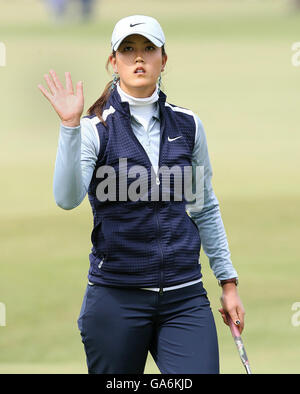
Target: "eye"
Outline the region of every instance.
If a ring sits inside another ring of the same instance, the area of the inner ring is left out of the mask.
[[[133,49],[133,48],[129,46],[125,46],[122,50],[124,52],[132,51]]]
[[[151,45],[147,46],[146,49],[147,51],[151,51],[155,50],[155,47]]]

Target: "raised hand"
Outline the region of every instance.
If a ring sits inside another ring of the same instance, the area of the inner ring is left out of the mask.
[[[64,88],[57,75],[54,70],[49,70],[51,77],[47,74],[43,75],[50,91],[50,94],[40,83],[38,87],[43,94],[49,101],[65,126],[74,127],[80,125],[80,119],[83,111],[84,105],[83,86],[82,81],[79,81],[76,86],[76,93],[74,93],[73,86],[70,73],[68,72],[65,73],[66,83],[66,88]]]

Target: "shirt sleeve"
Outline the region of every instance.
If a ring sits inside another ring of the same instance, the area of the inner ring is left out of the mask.
[[[54,172],[53,189],[54,197],[57,205],[63,209],[70,210],[78,206],[83,200],[87,193],[92,176],[94,171],[100,148],[100,143],[98,135],[88,118],[82,118],[78,127],[67,127],[61,124]]]
[[[203,125],[199,117],[195,115],[195,119],[197,127],[196,130],[195,143],[192,158],[192,186],[194,191],[200,186],[199,198],[196,198],[196,201],[186,205],[187,211],[189,215],[197,225],[199,232],[203,249],[209,260],[210,266],[215,276],[218,280],[222,280],[231,278],[238,277],[237,273],[232,264],[231,257],[226,234],[220,211],[219,202],[213,190],[211,181],[213,173],[208,152],[206,136]]]

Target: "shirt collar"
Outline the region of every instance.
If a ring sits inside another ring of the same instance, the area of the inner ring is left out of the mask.
[[[158,102],[156,102],[155,105],[155,109],[153,113],[152,118],[154,118],[159,121],[160,119],[160,110]],[[136,122],[137,120],[133,114],[131,114],[131,119],[134,119]]]
[[[141,106],[154,103],[158,101],[159,97],[159,93],[158,84],[156,84],[156,87],[152,95],[148,97],[142,98],[133,97],[122,90],[118,82],[116,86],[116,87],[119,94],[122,102],[128,102],[130,106],[131,105],[137,106]]]
[[[156,106],[155,111],[153,115],[153,117],[157,119],[158,120],[160,120],[160,110],[158,102],[156,102]]]

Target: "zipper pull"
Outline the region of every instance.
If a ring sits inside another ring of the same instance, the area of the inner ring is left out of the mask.
[[[159,294],[159,295],[163,295],[163,287],[160,287]]]
[[[100,270],[103,263],[103,259],[104,260],[103,258],[98,265],[98,267]]]
[[[156,184],[159,185],[160,185],[160,181],[158,176],[156,174]]]

